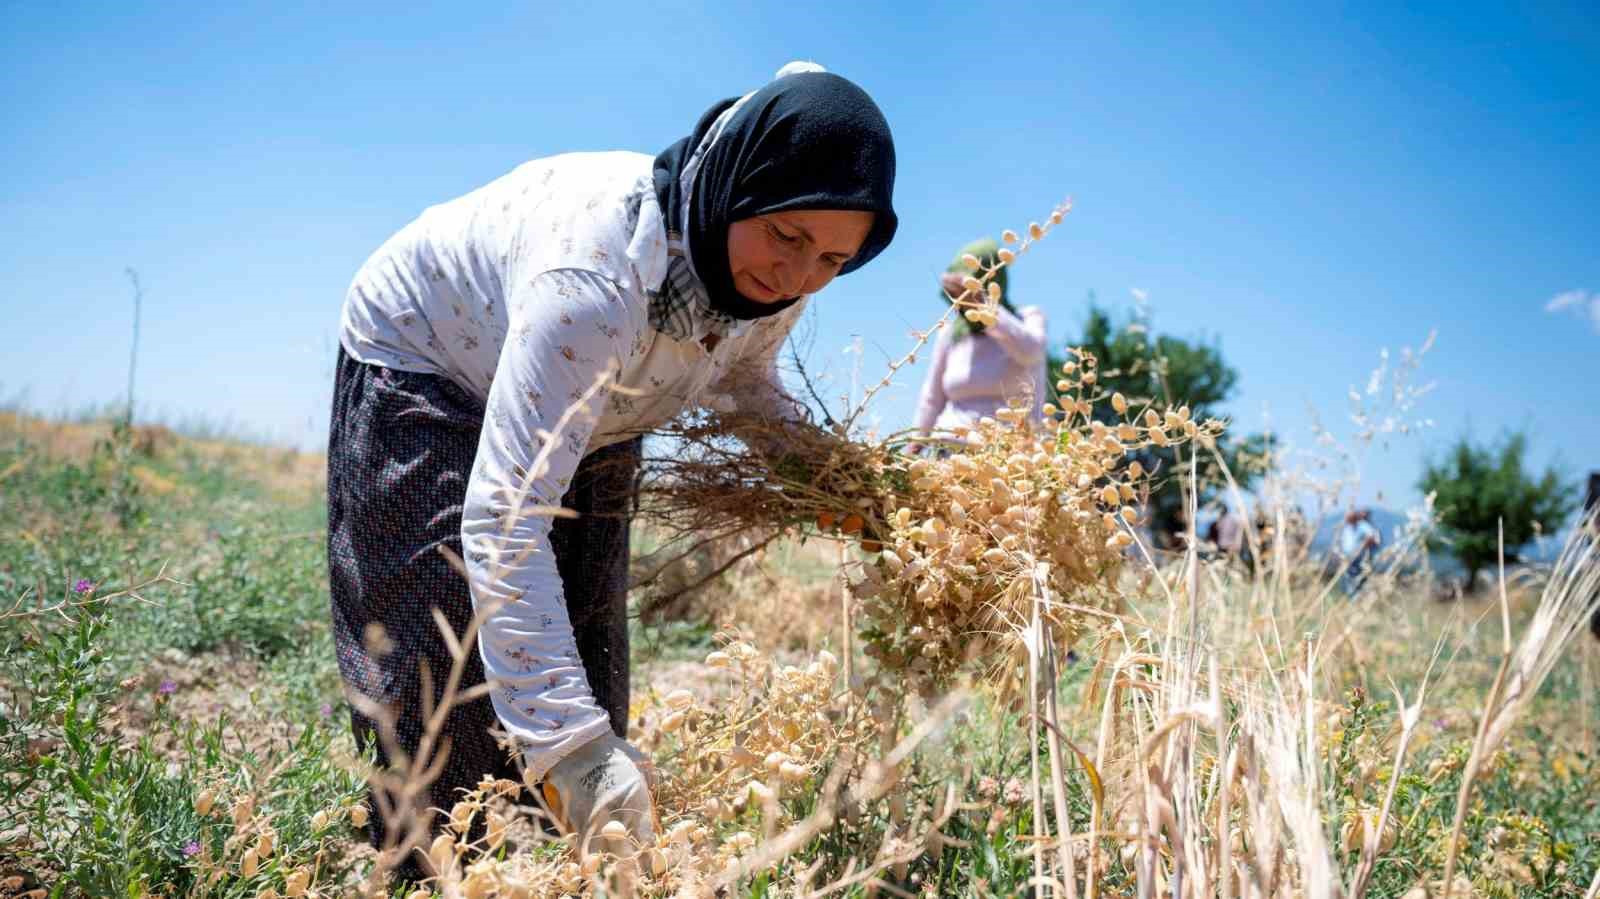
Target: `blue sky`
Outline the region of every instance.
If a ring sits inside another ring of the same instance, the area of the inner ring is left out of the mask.
[[[1425,371],[1439,385],[1418,411],[1439,424],[1428,438],[1405,440],[1370,462],[1364,498],[1408,503],[1425,452],[1468,429],[1479,438],[1527,427],[1539,462],[1558,460],[1572,477],[1600,464],[1600,423],[1592,393],[1600,330],[1600,13],[1595,7],[1447,6],[1401,12],[1389,5],[1059,8],[1066,5],[857,4],[274,4],[6,4],[0,18],[0,332],[0,392],[55,411],[117,398],[124,385],[131,311],[124,267],[137,267],[147,288],[137,386],[149,414],[230,421],[302,446],[321,442],[339,305],[352,273],[380,242],[428,205],[465,193],[529,158],[571,150],[657,150],[686,133],[710,101],[759,86],[785,60],[811,57],[864,85],[885,110],[898,139],[900,236],[880,259],[817,297],[815,352],[819,365],[848,373],[853,336],[864,339],[863,377],[874,378],[938,312],[932,278],[960,243],[1041,217],[1067,194],[1076,210],[1011,276],[1016,299],[1046,306],[1058,344],[1080,325],[1089,290],[1117,309],[1145,290],[1159,331],[1217,339],[1242,376],[1231,412],[1245,431],[1262,428],[1264,411],[1288,441],[1309,444],[1309,406],[1337,425],[1350,386],[1362,384],[1380,352],[1440,334]],[[912,369],[876,408],[885,427],[908,422],[921,371]]]

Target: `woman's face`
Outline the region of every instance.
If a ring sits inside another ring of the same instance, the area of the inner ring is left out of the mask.
[[[859,250],[873,228],[873,212],[837,210],[800,210],[766,214],[733,222],[728,231],[729,265],[736,289],[746,298],[757,303],[773,303],[820,291]]]

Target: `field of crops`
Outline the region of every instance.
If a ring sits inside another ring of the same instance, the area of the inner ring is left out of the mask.
[[[1585,896],[1600,869],[1600,768],[1595,765],[1594,649],[1578,615],[1593,586],[1593,558],[1509,577],[1505,592],[1441,604],[1424,578],[1379,578],[1354,602],[1330,586],[1309,561],[1257,566],[1176,556],[1133,560],[1114,587],[1125,599],[1077,610],[1096,619],[1061,656],[1044,650],[1040,620],[1017,622],[1024,663],[921,696],[863,635],[874,598],[843,591],[838,564],[861,555],[817,539],[786,539],[732,565],[692,597],[634,622],[634,738],[657,762],[661,844],[583,858],[534,824],[538,800],[514,782],[490,783],[446,813],[459,828],[425,846],[440,872],[440,895],[1214,896],[1366,895]],[[328,632],[320,457],[101,424],[53,424],[9,414],[0,419],[0,657],[0,894],[274,896],[384,894],[360,825],[367,770],[352,741]],[[489,822],[477,846],[449,837],[474,816]],[[717,568],[706,554],[677,564]]]

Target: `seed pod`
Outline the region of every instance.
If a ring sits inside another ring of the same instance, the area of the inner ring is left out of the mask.
[[[1028,228],[1029,237],[1036,240],[1042,238],[1044,232],[1042,227],[1036,222],[1031,222]]]
[[[620,822],[615,820],[610,820],[600,829],[600,835],[607,840],[621,841],[627,838],[628,834],[627,827]]]
[[[733,661],[731,657],[727,652],[719,651],[714,651],[705,656],[705,663],[708,667],[715,668],[728,668],[732,667]]]
[[[319,831],[327,827],[329,821],[329,817],[326,811],[318,811],[311,817],[310,822],[313,831]]]
[[[670,712],[661,719],[659,726],[661,731],[667,733],[671,733],[681,729],[686,720],[687,713],[683,710],[676,710]]]
[[[1086,490],[1092,486],[1093,480],[1089,474],[1085,473],[1086,474],[1080,474],[1076,480],[1076,486],[1080,489]]]
[[[1049,219],[1052,224],[1058,224],[1062,221],[1063,215],[1063,210],[1058,209],[1052,212]],[[1070,201],[1066,208],[1070,210]]]
[[[837,669],[838,665],[838,660],[832,653],[826,650],[820,650],[817,656],[818,661],[826,672],[831,673]]]
[[[1019,240],[1017,233],[1010,229],[1006,229],[1001,233],[1002,240],[1006,243],[1015,243]]]
[[[964,319],[972,323],[981,323],[983,317],[978,310],[968,309],[963,312]]]
[[[841,532],[847,535],[852,535],[860,533],[864,526],[864,520],[862,516],[855,513],[848,514],[841,524]]]
[[[365,827],[368,822],[368,809],[363,805],[358,805],[350,808],[350,817],[352,825],[358,828]]]
[[[1093,385],[1097,379],[1097,374],[1092,371],[1085,371],[1080,378],[1081,382],[1086,385]]]
[[[241,859],[239,868],[241,876],[247,878],[253,877],[257,872],[259,859],[255,850],[251,849],[245,853]]]
[[[1151,442],[1159,446],[1164,446],[1168,445],[1169,441],[1165,432],[1158,427],[1150,427],[1148,435]]]
[[[1061,379],[1055,385],[1058,393],[1065,393],[1071,390],[1074,385],[1069,380]]]
[[[997,253],[999,259],[1002,263],[1009,264],[1015,260],[1016,254],[1011,250],[1007,248],[1000,248]]]
[[[686,689],[679,689],[671,692],[664,699],[665,704],[672,709],[686,709],[694,704],[694,694],[690,691]]]
[[[1116,505],[1119,500],[1119,495],[1117,489],[1111,485],[1106,485],[1100,492],[1099,498],[1102,503],[1108,505]]]
[[[485,840],[490,851],[496,850],[504,843],[507,824],[505,817],[497,812],[491,812],[487,818]]]
[[[435,838],[430,847],[428,855],[437,870],[444,871],[448,869],[455,856],[455,841],[450,835],[441,833]]]
[[[261,832],[258,838],[256,849],[257,855],[263,858],[270,857],[275,847],[275,832],[270,829],[266,829]]]
[[[981,289],[982,285],[978,278],[968,275],[963,278],[962,283],[964,290],[972,291]]]
[[[817,528],[822,531],[827,531],[832,529],[836,521],[836,517],[832,512],[824,511],[818,514],[817,521]]]
[[[210,789],[203,789],[197,795],[194,801],[194,808],[197,814],[201,816],[207,816],[213,807],[215,799],[215,793]]]
[[[1120,499],[1124,502],[1128,502],[1133,500],[1135,496],[1135,492],[1131,486],[1125,483],[1118,485]]]
[[[958,501],[952,500],[950,505],[949,512],[951,520],[958,527],[964,524],[967,519],[967,513],[965,507]]]
[[[469,828],[476,811],[476,805],[469,801],[463,800],[457,802],[452,808],[450,814],[450,825],[456,832],[464,834]]]
[[[1114,409],[1118,414],[1125,414],[1128,408],[1128,404],[1126,399],[1122,393],[1118,392],[1113,394],[1111,402]]]
[[[1134,442],[1138,440],[1138,432],[1135,426],[1126,423],[1118,426],[1117,433],[1118,438],[1122,441],[1130,443]]]
[[[1138,514],[1134,507],[1130,506],[1124,506],[1120,511],[1121,518],[1129,525],[1137,524]]]
[[[767,755],[763,763],[765,768],[770,771],[777,771],[783,763],[789,760],[788,756],[784,753],[780,751],[773,751]]]
[[[1146,426],[1152,428],[1160,426],[1162,420],[1160,415],[1153,409],[1147,409],[1144,415],[1144,419]]]
[[[1135,459],[1128,464],[1127,469],[1127,473],[1130,478],[1138,478],[1142,476],[1144,472],[1143,466],[1139,460]]]
[[[234,804],[232,810],[232,819],[236,827],[241,827],[253,816],[253,797],[246,795],[239,798]]]
[[[1165,413],[1163,422],[1166,430],[1181,430],[1183,423],[1183,418],[1173,411],[1170,410]]]
[[[285,887],[285,895],[291,899],[304,895],[309,885],[310,879],[309,872],[304,868],[296,868],[286,876]],[[439,839],[447,839],[443,837]]]
[[[998,548],[992,548],[985,551],[981,557],[983,561],[993,566],[997,566],[1003,564],[1009,559],[1009,555],[1002,549]]]
[[[804,766],[789,760],[780,766],[779,772],[783,779],[788,782],[797,782],[806,779],[809,775],[809,770]]]
[[[1003,292],[999,283],[994,281],[990,281],[987,286],[987,293],[990,300],[994,302],[998,302],[1002,299]]]
[[[980,268],[981,262],[978,257],[971,253],[967,253],[962,255],[962,263],[970,270],[975,271]]]

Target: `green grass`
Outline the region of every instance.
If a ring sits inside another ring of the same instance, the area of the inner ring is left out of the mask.
[[[337,819],[313,829],[316,812],[349,806],[361,793],[328,630],[323,507],[317,484],[290,491],[264,477],[263,449],[231,459],[182,442],[148,456],[135,451],[128,436],[102,427],[75,452],[51,453],[0,417],[0,598],[24,612],[79,598],[72,585],[90,580],[101,600],[64,613],[22,614],[0,622],[0,878],[17,873],[60,896],[179,895],[253,896],[269,886],[282,892],[288,870],[312,865],[321,884],[349,884],[362,873],[357,834]],[[1467,822],[1463,872],[1483,895],[1577,897],[1600,864],[1600,769],[1577,736],[1583,692],[1575,663],[1556,670],[1527,727],[1478,786]],[[967,805],[945,824],[946,847],[883,874],[898,889],[947,895],[1017,895],[1031,878],[1031,801],[1010,802],[987,791],[1029,778],[1027,721],[981,692],[965,712],[917,753],[896,792],[911,808],[931,808],[949,783]],[[1396,845],[1380,859],[1370,896],[1400,896],[1440,867],[1476,713],[1497,662],[1498,620],[1491,619],[1436,680],[1425,717],[1438,716],[1401,777]],[[1437,632],[1454,610],[1420,603],[1393,611],[1349,651],[1370,655],[1347,666],[1342,726],[1324,779],[1326,830],[1336,843],[1344,817],[1377,800],[1392,749],[1396,717],[1385,684],[1392,675],[1410,694],[1427,648],[1416,636]],[[193,801],[202,788],[255,796],[279,837],[279,851],[248,879],[231,865],[213,880],[187,845],[221,856],[232,829],[224,814],[199,815]],[[652,668],[700,659],[714,645],[712,629],[700,620],[633,628],[637,694]],[[887,834],[887,812],[879,808],[819,836],[778,873],[823,859],[823,872],[838,873],[849,856],[868,856]],[[1066,667],[1060,686],[1066,736],[1092,753],[1098,715],[1079,711],[1092,682],[1093,658]],[[787,550],[770,558],[782,577],[811,582],[833,575],[816,554]],[[1066,787],[1074,831],[1088,827],[1091,785],[1076,765]],[[1102,885],[1109,895],[1130,891],[1135,881],[1112,846]],[[151,579],[164,568],[170,579],[141,591],[142,600],[113,594]],[[814,795],[784,800],[796,819],[810,810]],[[747,895],[771,895],[766,876],[745,885]],[[1334,861],[1348,874],[1357,858],[1339,848]]]

